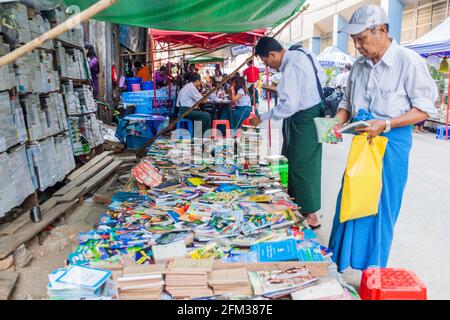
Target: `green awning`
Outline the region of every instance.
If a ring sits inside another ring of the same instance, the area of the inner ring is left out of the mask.
[[[94,17],[94,19],[113,23],[164,30],[174,30],[200,32],[243,32],[262,28],[275,27],[290,17],[298,11],[305,0],[201,0],[119,0],[116,4]],[[77,5],[83,10],[97,2],[96,0],[64,0],[67,5]]]
[[[223,58],[213,57],[197,57],[195,58],[189,59],[188,62],[190,64],[196,64],[209,63],[213,63],[224,62],[224,60]]]

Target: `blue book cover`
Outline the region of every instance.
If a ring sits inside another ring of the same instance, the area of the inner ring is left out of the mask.
[[[298,255],[297,250],[296,243],[295,239],[288,239],[283,241],[273,242],[265,242],[257,244],[251,247],[251,251],[256,251],[260,262],[270,262],[287,261],[298,260]]]

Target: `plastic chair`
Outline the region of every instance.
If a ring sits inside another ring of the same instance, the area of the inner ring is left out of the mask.
[[[193,123],[191,120],[187,119],[182,119],[177,122],[176,132],[177,138],[178,139],[180,139],[184,137],[179,131],[180,129],[184,129],[189,131],[190,133],[191,138],[192,138],[194,134],[194,130]]]
[[[438,126],[437,128],[436,135],[436,139],[445,140],[446,138],[446,126]],[[450,126],[449,128],[449,137],[450,135]]]
[[[226,130],[226,134],[225,134],[227,139],[231,138],[231,131],[230,124],[229,120],[213,120],[212,123],[212,139],[216,139],[217,137],[217,130],[219,125],[225,125]]]

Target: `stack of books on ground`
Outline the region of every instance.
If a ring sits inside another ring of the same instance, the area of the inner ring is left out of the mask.
[[[231,269],[214,270],[208,274],[208,283],[212,288],[215,295],[221,295],[226,294],[238,296],[252,296],[253,294],[252,286],[248,277],[247,270],[246,268],[233,268]]]
[[[212,272],[213,259],[205,259],[199,260],[180,258],[182,259],[176,259],[169,263],[166,274],[166,291],[175,299],[189,299],[199,297],[204,297],[213,295],[213,291],[208,286],[208,272]]]
[[[316,285],[301,289],[297,291],[291,293],[292,300],[353,300],[355,299],[352,295],[347,288],[343,288],[341,284],[335,279],[328,279]]]
[[[112,272],[108,270],[97,269],[83,266],[73,265],[67,268],[62,268],[54,270],[49,276],[49,282],[47,288],[48,297],[52,300],[89,300],[112,299],[118,295],[114,290],[113,281],[110,279]]]
[[[153,265],[146,265],[126,266],[124,267],[122,276],[117,279],[117,286],[119,293],[119,300],[159,300],[163,289],[164,283],[163,275],[165,272],[166,268],[165,264],[155,264]]]
[[[287,296],[293,292],[318,284],[319,280],[312,277],[309,271],[306,267],[299,267],[286,270],[262,271],[248,272],[249,277],[254,291],[255,295],[261,295],[266,298],[277,299]]]

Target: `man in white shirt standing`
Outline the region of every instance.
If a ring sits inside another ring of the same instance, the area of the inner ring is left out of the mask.
[[[335,88],[337,89],[344,90],[347,85],[348,78],[351,70],[352,66],[351,64],[346,64],[342,73],[336,76],[335,81]]]
[[[389,22],[386,14],[380,6],[370,5],[357,9],[343,31],[351,35],[357,49],[361,54],[354,64],[336,117],[342,125],[350,120],[364,120],[370,123],[370,127],[358,130],[367,133],[369,140],[380,135],[387,137],[388,141],[383,160],[382,179],[382,191],[376,215],[340,223],[340,207],[342,191],[339,193],[329,247],[333,250],[333,260],[337,263],[340,273],[349,267],[363,271],[370,267],[386,268],[393,237],[394,227],[397,220],[408,175],[409,154],[412,146],[412,132],[411,125],[424,120],[436,113],[434,103],[438,96],[437,88],[430,74],[425,61],[416,53],[397,44],[389,35]],[[373,191],[368,188],[367,193]]]
[[[282,73],[277,89],[279,102],[274,108],[258,117],[252,118],[252,125],[257,125],[262,121],[283,119],[283,155],[287,157],[289,162],[288,187],[289,194],[301,208],[301,214],[305,216],[310,227],[314,229],[320,227],[319,219],[316,214],[321,209],[321,180],[322,146],[318,141],[317,133],[313,119],[322,116],[324,111],[322,85],[326,79],[325,73],[314,55],[308,51],[300,47],[285,50],[276,39],[268,37],[264,37],[259,40],[254,52],[266,65],[274,69],[279,69]]]
[[[199,88],[201,88],[201,75],[195,73],[190,76],[189,82],[179,91],[176,103],[176,105],[179,109],[179,114],[183,114],[198,101],[203,98],[202,94],[199,92]],[[185,118],[191,120],[195,123],[201,121],[202,127],[202,133],[204,134],[207,130],[211,129],[211,115],[207,112],[202,111],[197,108],[197,109],[190,112]]]

